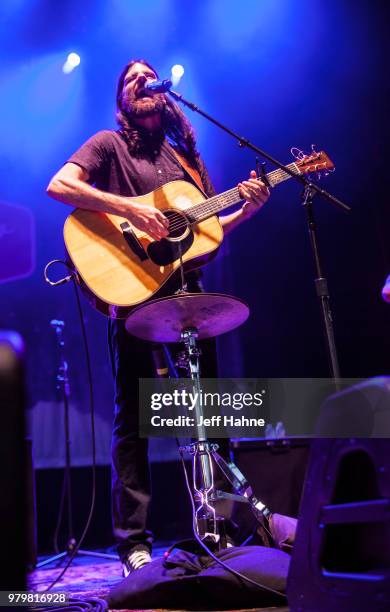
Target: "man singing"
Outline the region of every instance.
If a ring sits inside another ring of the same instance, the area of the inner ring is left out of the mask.
[[[145,60],[132,60],[126,65],[119,78],[116,99],[119,131],[104,130],[97,133],[76,151],[53,178],[48,187],[49,196],[74,206],[98,212],[109,213],[128,219],[132,225],[148,234],[156,241],[168,236],[168,220],[159,210],[143,203],[137,203],[134,198],[152,191],[173,180],[186,180],[193,183],[194,172],[201,182],[208,198],[215,195],[209,176],[197,150],[194,132],[190,123],[176,103],[166,94],[151,94],[145,90],[145,84],[158,79],[157,73]],[[112,440],[112,513],[114,534],[125,575],[142,567],[151,560],[152,533],[147,530],[147,517],[150,500],[150,481],[146,439],[138,439],[138,379],[152,377],[154,369],[150,343],[138,339],[126,333],[123,320],[109,320],[110,346],[115,382],[115,410]],[[249,179],[239,184],[240,194],[245,202],[239,210],[220,219],[225,234],[257,212],[269,198],[269,191],[252,170]],[[204,341],[202,348],[202,375],[216,378],[217,372],[214,341]],[[188,272],[186,276],[187,288],[193,292],[201,291],[198,272]],[[192,167],[191,174],[186,170],[185,165]]]

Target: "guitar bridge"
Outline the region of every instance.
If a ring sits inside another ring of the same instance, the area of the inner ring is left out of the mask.
[[[145,261],[148,257],[147,253],[138,239],[135,233],[128,222],[124,222],[120,224],[123,234],[123,236],[131,250],[135,253],[141,261]]]

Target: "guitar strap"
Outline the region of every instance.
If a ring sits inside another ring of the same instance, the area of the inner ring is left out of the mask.
[[[174,155],[177,160],[185,171],[188,174],[203,193],[205,192],[204,186],[201,179],[200,175],[198,171],[195,167],[190,165],[187,159],[182,155],[173,147],[168,143],[167,143],[170,150]]]

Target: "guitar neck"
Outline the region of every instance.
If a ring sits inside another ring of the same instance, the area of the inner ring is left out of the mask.
[[[204,201],[192,207],[186,211],[186,214],[192,223],[197,223],[206,219],[238,203],[243,199],[239,193],[238,186],[231,189]],[[273,187],[282,182],[291,178],[291,175],[281,169],[277,169],[266,174],[266,177],[271,187]],[[298,174],[302,174],[295,162],[291,162],[287,167]]]

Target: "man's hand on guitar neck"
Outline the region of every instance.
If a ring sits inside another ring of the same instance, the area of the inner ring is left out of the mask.
[[[242,207],[242,212],[245,217],[250,217],[259,211],[269,198],[270,194],[269,188],[260,180],[257,177],[256,171],[251,170],[249,179],[238,184],[239,194],[246,200]]]
[[[269,198],[270,192],[268,188],[261,180],[257,179],[257,174],[253,169],[250,173],[249,179],[238,184],[239,193],[245,201],[242,207],[236,212],[220,217],[220,220],[225,236],[244,221],[250,218],[260,210]]]

